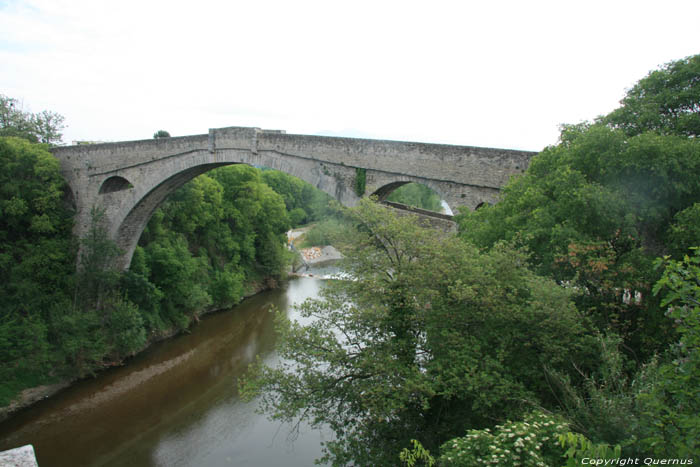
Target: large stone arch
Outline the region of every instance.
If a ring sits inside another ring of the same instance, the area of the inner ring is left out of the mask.
[[[194,153],[187,159],[178,158],[167,164],[159,166],[157,171],[147,174],[141,173],[137,179],[127,173],[116,175],[111,175],[100,182],[94,181],[101,186],[98,190],[99,208],[105,211],[105,229],[123,253],[117,264],[118,269],[125,269],[129,267],[134,250],[145,227],[155,211],[172,193],[197,176],[219,167],[241,164],[278,170],[303,180],[309,183],[341,201],[351,198],[346,192],[342,177],[337,172],[338,168],[330,169],[312,160],[281,163],[279,158],[269,154],[259,154],[252,157],[248,154],[224,150],[215,156],[216,162],[212,162],[212,155],[206,152]],[[133,183],[128,180],[142,180]]]

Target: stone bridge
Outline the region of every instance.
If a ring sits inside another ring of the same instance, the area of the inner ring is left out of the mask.
[[[454,209],[463,205],[473,210],[483,203],[494,203],[500,188],[513,175],[525,171],[534,152],[461,146],[286,134],[282,131],[262,130],[257,128],[231,127],[209,130],[208,134],[137,141],[61,147],[53,148],[52,152],[60,160],[62,172],[69,185],[76,210],[75,234],[82,238],[89,230],[92,208],[104,209],[105,215],[103,221],[108,234],[124,252],[117,266],[123,269],[128,267],[138,239],[155,209],[174,191],[191,179],[216,167],[240,163],[280,170],[306,181],[329,194],[346,206],[354,206],[360,198],[356,193],[355,182],[358,173],[364,172],[366,181],[365,196],[376,195],[382,200],[398,187],[409,182],[422,183],[435,191]]]

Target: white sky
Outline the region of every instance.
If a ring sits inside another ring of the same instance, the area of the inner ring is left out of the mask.
[[[336,135],[536,150],[557,142],[559,124],[591,119],[616,107],[626,89],[659,65],[700,52],[700,0],[570,1],[380,1],[309,1],[233,0],[229,1],[71,0],[0,0],[0,93],[22,100],[26,111],[52,110],[66,116],[64,141],[81,140],[114,141],[149,138],[161,128],[175,136],[206,133],[209,127],[254,126],[296,133]]]

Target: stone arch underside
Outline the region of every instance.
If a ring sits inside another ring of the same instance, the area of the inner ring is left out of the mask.
[[[164,180],[137,201],[116,227],[116,245],[124,252],[119,269],[128,269],[134,251],[142,232],[155,211],[165,200],[171,194],[190,180],[215,168],[230,164],[207,164],[193,167],[182,171]]]
[[[111,176],[104,181],[101,186],[98,193],[101,194],[114,193],[114,192],[126,190],[132,188],[133,186],[126,178],[119,176]]]
[[[376,196],[379,201],[383,201],[394,191],[404,185],[412,182],[409,181],[400,181],[396,182],[392,182],[385,185],[374,191],[370,196]]]

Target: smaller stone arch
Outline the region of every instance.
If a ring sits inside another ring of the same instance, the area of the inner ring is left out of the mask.
[[[392,200],[388,197],[398,189],[409,184],[421,186],[428,189],[439,198],[441,205],[441,210],[426,210],[425,212],[445,213],[450,216],[453,215],[452,208],[439,188],[433,184],[425,180],[413,179],[415,180],[401,180],[388,183],[382,186],[373,192],[371,196],[376,196],[379,202],[388,203]]]
[[[385,185],[381,187],[371,194],[370,196],[376,196],[379,201],[383,201],[394,191],[400,187],[412,182],[407,180],[403,181],[392,182]]]
[[[119,176],[113,176],[106,179],[102,184],[99,190],[99,194],[104,194],[127,190],[133,188],[133,186],[128,180],[123,177]]]

